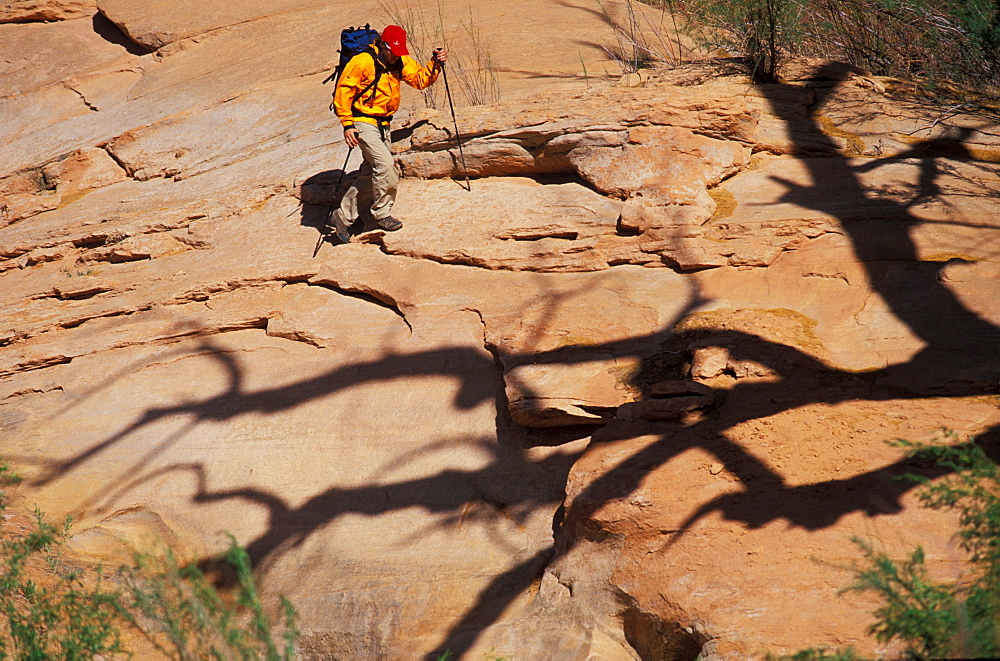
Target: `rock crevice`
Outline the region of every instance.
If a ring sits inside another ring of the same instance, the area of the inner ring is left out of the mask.
[[[497,71],[506,85],[545,87],[497,105],[457,108],[471,191],[453,179],[464,177],[450,113],[417,109],[423,97],[405,96],[393,135],[401,168],[397,232],[364,232],[347,246],[322,240],[327,211],[360,162],[344,145],[322,84],[339,28],[351,20],[343,6],[307,0],[217,3],[101,0],[94,19],[4,25],[0,53],[0,310],[0,419],[6,453],[33,461],[24,491],[54,516],[80,510],[79,550],[99,561],[122,551],[122,538],[166,527],[194,559],[225,549],[219,529],[233,531],[263,575],[265,600],[285,592],[300,612],[306,657],[462,658],[747,659],[763,653],[794,654],[799,642],[883,653],[865,633],[871,604],[833,597],[854,551],[847,539],[877,526],[882,537],[921,544],[942,576],[955,568],[946,518],[924,510],[897,474],[940,475],[895,454],[886,439],[928,440],[942,423],[968,434],[996,432],[996,286],[1000,130],[969,112],[932,115],[878,78],[790,71],[783,85],[763,86],[695,64],[645,71],[636,87],[580,78],[573,37],[598,43],[608,26],[594,14],[560,2],[482,3],[474,17],[492,34],[521,33],[516,59],[562,73]],[[71,7],[73,0],[19,0],[0,10],[7,18],[29,7]]]

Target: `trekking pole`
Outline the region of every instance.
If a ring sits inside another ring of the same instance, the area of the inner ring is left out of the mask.
[[[465,160],[453,102],[448,81],[447,70],[443,61],[441,65],[447,96],[455,128],[455,133],[460,153],[463,172],[466,184],[464,188],[471,193],[471,186],[468,175],[468,171]]]
[[[314,249],[313,257],[315,258],[323,242],[326,238],[330,225],[332,215],[337,206],[337,193],[341,186],[351,154],[353,151],[353,147],[349,147],[338,183],[334,190],[333,203],[329,208],[325,224],[320,234],[320,236]]]
[[[337,205],[337,193],[341,186],[344,177],[346,173],[346,169],[351,155],[353,151],[354,147],[349,147],[345,160],[337,185],[334,190],[334,204],[330,206],[330,211],[328,214],[327,223],[329,224],[330,217],[334,209]]]

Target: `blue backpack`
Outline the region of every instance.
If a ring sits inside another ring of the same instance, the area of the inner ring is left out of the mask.
[[[340,60],[334,71],[323,83],[325,84],[331,81],[337,82],[348,62],[355,56],[369,49],[379,38],[379,32],[370,28],[370,23],[357,28],[352,27],[342,30],[341,37]]]

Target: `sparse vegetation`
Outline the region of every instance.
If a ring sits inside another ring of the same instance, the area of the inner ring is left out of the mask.
[[[687,5],[694,19],[691,23],[693,33],[700,42],[710,48],[741,55],[745,58],[749,73],[754,81],[766,83],[777,82],[779,68],[784,58],[800,41],[799,29],[806,6],[805,0],[693,0]]]
[[[91,587],[85,586],[80,573],[63,568],[59,553],[69,528],[69,520],[60,528],[46,522],[40,512],[35,511],[33,527],[9,539],[5,534],[0,543],[0,659],[84,659],[106,654],[123,653],[118,626],[119,612],[115,592],[106,590],[99,582]],[[0,512],[5,511],[8,503],[5,489],[20,480],[6,462],[0,462]]]
[[[922,476],[910,475],[904,477],[922,484],[920,499],[928,508],[955,510],[959,516],[959,528],[956,535],[962,548],[969,553],[969,572],[954,584],[935,582],[929,574],[923,549],[918,546],[905,561],[893,559],[869,542],[859,538],[852,539],[861,549],[863,560],[849,567],[855,574],[854,582],[845,591],[875,593],[884,603],[874,612],[875,620],[868,632],[881,642],[898,640],[904,643],[906,656],[917,659],[954,658],[995,658],[1000,656],[1000,467],[978,444],[969,440],[956,446],[946,443],[920,444],[903,441],[898,442],[911,456],[927,458],[954,472],[936,483]],[[851,650],[833,652],[827,657],[825,650],[810,648],[790,657],[797,660],[857,658]],[[957,440],[953,433],[946,433],[946,440],[952,444]]]
[[[137,556],[135,564],[109,576],[101,569],[89,572],[69,568],[62,554],[71,525],[68,518],[60,528],[53,525],[37,510],[27,530],[0,530],[0,659],[36,660],[49,659],[84,660],[106,655],[131,656],[124,642],[126,634],[142,637],[168,658],[182,659],[259,660],[276,661],[293,658],[296,635],[294,607],[283,599],[284,631],[279,644],[256,590],[247,554],[231,539],[230,548],[218,563],[235,574],[236,592],[233,602],[223,597],[196,565],[180,565],[172,552]],[[5,488],[19,481],[6,462],[0,462],[0,513],[8,508]]]
[[[927,508],[956,510],[959,515],[959,529],[956,535],[962,548],[968,552],[971,571],[960,583],[953,585],[937,583],[930,579],[924,564],[924,551],[918,547],[907,560],[898,563],[863,541],[857,540],[867,562],[856,570],[856,580],[849,590],[877,593],[886,604],[875,612],[876,620],[870,630],[880,642],[899,638],[907,644],[907,653],[917,658],[976,657],[992,658],[1000,655],[1000,467],[973,441],[954,446],[942,443],[926,445],[900,441],[899,445],[915,456],[926,457],[955,472],[936,484],[921,476],[906,476],[923,485],[919,498]]]
[[[127,233],[120,229],[116,229],[109,232],[105,240],[105,245],[112,245],[121,242],[130,237]]]
[[[464,94],[470,106],[501,101],[501,93],[495,65],[488,41],[482,34],[475,21],[471,3],[468,9],[468,16],[460,22],[464,35],[460,40],[454,40],[446,29],[445,12],[442,0],[437,0],[432,14],[424,10],[424,3],[414,2],[410,0],[378,0],[379,7],[389,20],[405,29],[412,56],[419,62],[429,61],[433,48],[444,47],[449,51],[448,67],[452,77]],[[439,84],[423,90],[425,105],[432,108],[438,107],[441,90]]]
[[[924,80],[931,86],[953,83],[975,86],[1000,85],[1000,5],[990,0],[810,0],[807,11],[803,15],[803,50],[808,53],[840,59],[860,66],[878,75]]]
[[[284,622],[283,644],[277,641],[270,619],[265,613],[257,591],[246,552],[230,536],[230,547],[220,561],[223,571],[235,573],[237,588],[235,605],[224,599],[197,565],[180,565],[170,550],[160,555],[139,554],[134,565],[120,570],[126,585],[122,603],[130,623],[138,629],[163,653],[173,658],[188,659],[202,658],[280,661],[294,658],[294,643],[297,636],[295,625],[296,612],[288,599],[282,599]]]
[[[95,273],[94,269],[77,270],[75,271],[68,269],[60,269],[60,271],[64,273],[67,278],[79,277],[83,277],[91,275]]]
[[[921,81],[929,89],[949,88],[958,85],[995,97],[1000,81],[1000,4],[992,0],[626,0],[626,22],[613,24],[617,47],[608,49],[614,59],[631,72],[654,61],[675,64],[681,60],[680,44],[666,52],[661,46],[672,44],[664,28],[671,27],[675,40],[679,32],[689,32],[705,49],[742,58],[751,76],[758,82],[778,82],[783,60],[796,53],[848,62],[878,75]],[[639,3],[659,8],[669,19],[654,25],[637,10]],[[601,0],[596,1],[610,20]]]
[[[624,7],[624,19],[617,19],[603,0],[596,0],[605,21],[612,27],[615,43],[603,48],[610,58],[618,64],[623,74],[633,73],[659,63],[678,66],[684,57],[680,38],[681,31],[677,18],[682,15],[680,0],[646,0],[640,3],[635,0],[626,0]],[[656,6],[659,10],[655,21],[648,12],[641,10],[638,4]]]
[[[800,651],[788,658],[792,661],[860,661],[861,657],[856,654],[853,650],[829,650],[825,648],[810,648]],[[769,661],[773,661],[776,657],[769,655]]]

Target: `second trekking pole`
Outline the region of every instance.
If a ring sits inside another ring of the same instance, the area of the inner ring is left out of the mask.
[[[329,219],[334,209],[337,205],[338,201],[337,195],[339,191],[344,178],[349,160],[354,148],[355,147],[349,147],[336,188],[334,190],[333,204],[330,208],[330,215],[329,213],[327,222],[329,225]]]
[[[325,224],[320,233],[320,236],[314,249],[313,255],[314,259],[327,236],[327,232],[331,226],[332,215],[338,206],[338,194],[345,175],[350,157],[353,151],[353,147],[349,147],[341,173],[336,187],[333,193],[333,200],[328,212]]]
[[[463,149],[453,102],[447,75],[447,69],[442,62],[441,66],[445,84],[446,92],[455,128],[455,136],[458,144],[463,172],[466,182],[464,188],[471,193],[471,186],[468,175],[468,170],[466,166]]]

